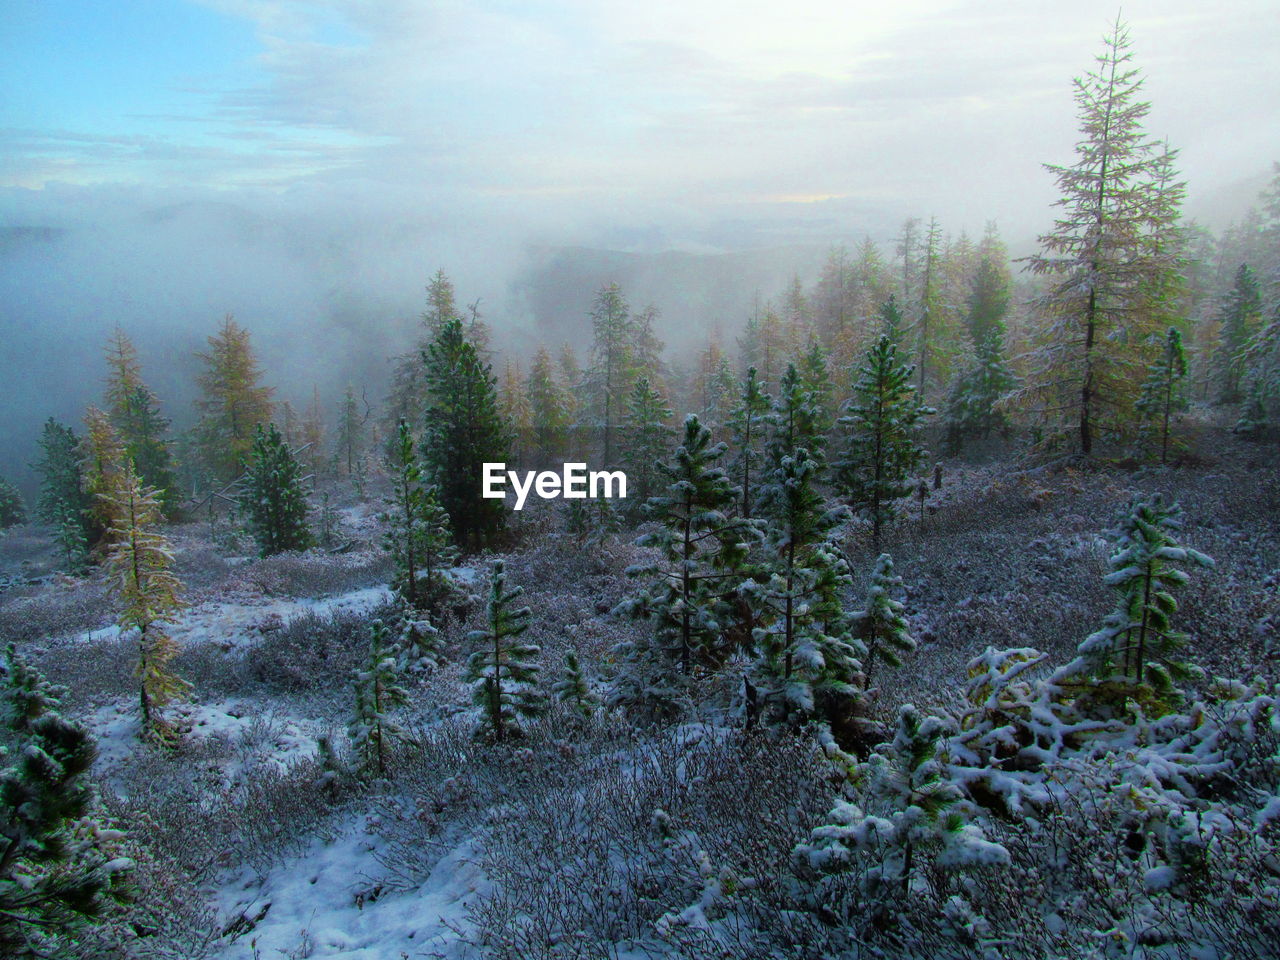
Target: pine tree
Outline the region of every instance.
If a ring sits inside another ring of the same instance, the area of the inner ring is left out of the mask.
[[[727,451],[724,443],[712,444],[710,431],[692,414],[685,419],[683,442],[660,468],[666,483],[666,492],[650,499],[646,512],[660,527],[637,541],[638,545],[655,547],[661,555],[656,562],[629,568],[628,575],[645,577],[651,582],[641,595],[618,606],[619,611],[654,621],[654,651],[634,650],[633,672],[645,666],[639,660],[656,656],[645,663],[674,663],[684,679],[691,675],[696,661],[721,659],[726,618],[743,576],[741,571],[752,530],[750,523],[727,516],[738,494],[717,463]],[[641,675],[633,688],[643,689],[650,681]]]
[[[55,539],[62,552],[67,571],[78,572],[86,563],[89,538],[98,536],[91,519],[90,498],[85,489],[80,458],[81,441],[70,427],[49,418],[44,425],[40,439],[41,457],[33,466],[41,476],[40,492],[36,507],[36,518],[53,527]]]
[[[602,435],[602,464],[607,467],[613,465],[616,454],[614,440],[625,406],[625,399],[631,387],[633,331],[630,309],[617,283],[604,286],[597,292],[591,315],[593,341],[591,363],[586,375],[586,385],[593,416]]]
[[[838,421],[847,433],[847,448],[835,468],[836,484],[854,509],[868,511],[873,524],[873,542],[878,549],[883,525],[894,516],[893,502],[911,492],[913,474],[925,458],[916,438],[921,419],[934,411],[921,405],[911,382],[912,369],[898,363],[896,350],[888,336],[882,335],[876,345],[868,351],[858,373],[853,395],[846,405],[846,414]]]
[[[397,430],[398,442],[392,464],[393,493],[387,504],[392,508],[380,517],[388,526],[383,543],[391,554],[396,571],[392,586],[410,610],[429,610],[442,598],[447,585],[444,579],[443,568],[457,560],[457,551],[453,544],[448,515],[440,504],[434,487],[425,485],[407,421],[400,420]]]
[[[882,304],[879,311],[880,319],[880,329],[877,336],[887,336],[895,348],[901,348],[905,336],[904,321],[895,296],[891,295]]]
[[[743,383],[738,405],[730,412],[729,425],[734,455],[729,474],[741,491],[739,514],[748,520],[752,517],[757,493],[752,484],[759,484],[764,457],[762,447],[772,400],[769,394],[763,391],[754,366],[749,368]]]
[[[395,740],[404,735],[404,731],[389,715],[395,708],[408,704],[408,691],[400,684],[399,665],[389,629],[381,619],[371,622],[370,652],[364,667],[356,671],[354,682],[355,698],[355,712],[349,727],[349,733],[364,770],[381,778],[386,776],[388,756]]]
[[[96,800],[90,775],[97,749],[86,727],[65,719],[58,713],[61,692],[17,656],[11,644],[0,671],[2,738],[11,749],[0,754],[15,763],[0,770],[0,953],[13,957],[45,957],[71,955],[82,938],[85,925],[101,918],[110,906],[124,901],[129,893],[128,874],[135,864],[118,852],[121,835],[94,819]]]
[[[1077,658],[1055,672],[1050,682],[1061,686],[1094,688],[1084,699],[1097,704],[1116,701],[1122,706],[1128,697],[1140,695],[1165,704],[1177,703],[1177,684],[1191,679],[1196,671],[1179,657],[1188,639],[1171,626],[1177,607],[1172,591],[1190,579],[1183,566],[1212,567],[1213,561],[1203,554],[1179,544],[1175,536],[1181,525],[1181,509],[1158,494],[1135,501],[1111,534],[1115,544],[1105,582],[1117,591],[1117,609],[1105,619],[1103,627],[1079,644]]]
[[[26,521],[26,510],[24,501],[19,491],[5,477],[0,477],[0,531],[22,523]]]
[[[495,384],[489,365],[481,359],[476,347],[466,338],[460,320],[446,321],[425,355],[429,405],[421,446],[425,477],[437,488],[440,504],[447,510],[457,544],[475,550],[491,542],[505,524],[503,500],[482,498],[482,463],[508,461],[509,435],[499,413]]]
[[[876,661],[881,660],[889,666],[898,668],[902,665],[899,654],[915,650],[916,642],[909,632],[909,626],[903,612],[904,606],[894,595],[902,590],[902,579],[895,573],[891,557],[886,552],[878,557],[869,584],[864,608],[853,615],[855,634],[865,648],[864,661],[867,686],[871,686]]]
[[[830,539],[837,524],[849,515],[846,507],[828,511],[814,486],[818,466],[801,447],[794,456],[786,456],[774,471],[760,503],[762,513],[768,517],[760,559],[754,564],[754,580],[744,588],[760,613],[753,635],[759,654],[755,669],[770,717],[777,720],[818,718],[835,723],[851,715],[861,698],[861,645],[852,637],[852,620],[843,609],[842,594],[851,582],[847,565]]]
[[[544,698],[537,689],[539,647],[519,639],[531,624],[532,612],[528,606],[514,606],[523,594],[523,587],[507,588],[504,563],[498,560],[493,563],[490,594],[486,607],[487,628],[468,633],[468,642],[483,644],[468,659],[465,679],[472,684],[474,702],[480,708],[486,728],[495,741],[502,742],[518,730],[518,718],[537,715],[543,708]]]
[[[1049,422],[1078,433],[1080,452],[1090,456],[1098,430],[1121,436],[1129,428],[1138,391],[1135,367],[1141,369],[1148,344],[1161,337],[1169,319],[1153,306],[1152,293],[1165,288],[1164,275],[1180,270],[1176,215],[1183,187],[1171,180],[1173,154],[1147,138],[1142,126],[1151,105],[1138,99],[1143,83],[1137,70],[1129,66],[1132,57],[1127,29],[1118,20],[1097,60],[1099,68],[1074,81],[1082,135],[1073,166],[1046,166],[1056,177],[1063,196],[1056,204],[1063,211],[1052,232],[1040,238],[1041,252],[1027,259],[1029,270],[1050,280],[1049,290],[1037,303],[1049,323],[1042,329],[1022,397],[1039,404]]]
[[[367,413],[362,414],[353,386],[348,383],[341,403],[335,440],[335,455],[342,473],[355,481],[358,492],[363,485],[364,475],[363,457],[366,446],[366,426],[368,419]]]
[[[134,345],[118,325],[106,349],[109,371],[106,393],[107,412],[123,443],[126,454],[131,458],[144,484],[160,491],[165,514],[171,516],[178,505],[179,493],[166,437],[171,422],[161,414],[158,399],[141,379],[141,368]]]
[[[263,557],[290,550],[305,550],[314,543],[307,521],[308,507],[300,466],[275,425],[269,423],[265,431],[260,424],[256,430],[248,473],[244,501],[251,531]]]
[[[798,846],[795,852],[801,862],[819,873],[836,874],[851,870],[861,856],[874,865],[868,868],[867,879],[884,894],[896,889],[907,895],[920,863],[951,870],[1007,864],[1010,859],[1007,849],[986,839],[980,827],[971,821],[972,811],[959,785],[952,780],[941,753],[943,739],[955,731],[951,721],[921,714],[912,704],[901,706],[894,740],[879,745],[870,760],[863,806],[841,801],[831,812],[828,823],[812,831],[809,841]]]
[[[955,453],[966,437],[987,438],[993,431],[1007,436],[1009,426],[1008,419],[998,405],[999,401],[1016,386],[1016,380],[1004,357],[1005,318],[1009,305],[1008,272],[989,256],[984,255],[973,278],[968,301],[968,331],[973,353],[972,361],[956,380],[948,400],[946,412],[946,446]]]
[[[789,364],[779,382],[779,389],[767,418],[766,465],[771,476],[780,466],[785,458],[795,458],[798,450],[805,450],[809,459],[818,465],[820,476],[826,465],[824,452],[827,441],[822,409],[795,364]]]
[[[1188,403],[1182,391],[1182,384],[1188,371],[1181,336],[1177,328],[1171,327],[1168,331],[1164,353],[1151,367],[1136,407],[1142,418],[1141,433],[1145,441],[1159,443],[1161,464],[1167,462],[1170,442],[1172,414],[1188,409]]]
[[[270,420],[272,413],[272,389],[261,385],[261,373],[250,343],[250,333],[227,315],[217,333],[208,338],[209,349],[196,357],[205,364],[205,370],[196,380],[204,396],[196,404],[202,415],[197,428],[203,457],[214,475],[225,482],[237,478],[246,467],[253,446],[255,427]]]
[[[947,334],[944,328],[943,305],[941,294],[941,229],[936,217],[931,217],[925,237],[918,270],[920,281],[919,312],[915,329],[918,359],[915,369],[918,377],[917,390],[922,399],[945,381],[948,356]]]
[[[177,645],[166,631],[166,625],[173,622],[183,605],[178,595],[182,585],[172,570],[173,558],[168,542],[158,531],[162,516],[158,491],[143,486],[129,461],[114,475],[110,487],[99,494],[111,523],[108,562],[120,603],[118,621],[122,631],[136,631],[139,656],[137,672],[143,736],[170,744],[179,732],[160,712],[170,703],[188,698],[191,686],[172,671],[171,663],[178,653]]]
[[[428,619],[419,615],[411,607],[402,611],[397,668],[401,674],[430,674],[440,667],[444,660],[444,640],[439,631]]]
[[[834,388],[828,368],[827,359],[827,352],[816,340],[811,342],[808,349],[800,360],[798,367],[804,390],[808,393],[812,410],[812,423],[811,428],[815,436],[825,438],[835,424]]]
[[[1271,318],[1252,338],[1245,354],[1249,380],[1248,400],[1242,413],[1241,421],[1236,428],[1239,432],[1256,437],[1269,425],[1280,419],[1280,302],[1277,302]],[[1277,197],[1280,197],[1280,186],[1276,186]]]
[[[665,399],[650,383],[648,377],[641,377],[636,383],[628,400],[625,441],[622,451],[622,462],[627,467],[629,512],[637,518],[650,497],[658,492],[662,480],[658,465],[670,452],[672,431],[668,425],[672,412]]]
[[[1233,286],[1223,299],[1216,319],[1220,325],[1222,339],[1215,359],[1220,378],[1219,403],[1237,403],[1242,399],[1246,359],[1245,355],[1252,337],[1260,323],[1262,308],[1258,281],[1249,264],[1240,264],[1235,274]]]
[[[595,711],[599,699],[592,690],[575,650],[569,648],[566,652],[560,679],[553,684],[552,692],[557,700],[568,705],[577,713],[585,718],[590,717]]]
[[[533,361],[526,387],[532,431],[535,464],[544,465],[566,457],[569,446],[569,434],[572,422],[571,403],[566,391],[558,382],[550,356],[544,347],[539,347]]]

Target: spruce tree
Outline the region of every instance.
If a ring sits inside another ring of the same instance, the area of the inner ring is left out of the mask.
[[[761,513],[768,517],[760,557],[753,565],[754,579],[744,587],[759,612],[753,637],[759,653],[755,669],[770,717],[780,720],[817,718],[837,722],[851,715],[861,696],[861,646],[852,634],[852,620],[843,608],[842,595],[851,582],[847,566],[831,539],[838,523],[849,515],[846,508],[827,509],[814,484],[819,466],[802,447],[776,467],[761,499]]]
[[[916,642],[909,632],[909,626],[903,613],[904,605],[894,596],[902,591],[902,579],[895,573],[891,557],[886,552],[878,557],[872,574],[863,609],[853,614],[854,632],[865,648],[863,659],[867,686],[871,686],[877,659],[892,667],[901,667],[900,654],[915,649]]]
[[[570,649],[566,651],[560,679],[553,684],[552,692],[557,700],[567,705],[584,718],[590,717],[594,712],[598,703],[598,698],[592,690],[575,650]]]
[[[844,453],[835,466],[835,483],[854,509],[867,512],[872,520],[874,545],[879,547],[883,525],[894,516],[894,501],[912,492],[914,474],[926,456],[917,439],[920,421],[933,410],[921,405],[911,382],[912,368],[898,364],[896,348],[886,334],[866,354],[855,383],[853,395],[846,405],[846,415],[839,420],[847,435]]]
[[[264,557],[290,550],[305,550],[314,543],[307,521],[308,506],[299,463],[274,424],[269,424],[265,431],[260,424],[256,429],[243,503],[248,517],[250,529]]]
[[[819,474],[817,480],[823,479],[826,463],[824,452],[827,441],[824,419],[824,412],[795,364],[788,365],[779,382],[779,387],[767,419],[766,468],[771,474],[778,469],[786,458],[795,458],[799,450],[805,450],[809,458],[818,466]]]
[[[972,349],[972,360],[956,380],[948,399],[945,416],[946,431],[945,442],[950,451],[957,452],[966,438],[986,439],[994,431],[1006,436],[1010,426],[1007,418],[998,405],[999,401],[1016,386],[1016,379],[1006,363],[1004,354],[1005,318],[1009,304],[1008,272],[990,256],[984,256],[973,277],[968,300],[968,333]]]
[[[461,321],[454,319],[444,323],[425,355],[429,407],[421,444],[425,477],[436,487],[441,504],[448,513],[457,544],[477,551],[492,541],[505,525],[503,500],[483,498],[482,463],[509,460],[509,435],[499,413],[495,385],[489,365],[481,359],[476,346],[466,338]]]
[[[158,530],[163,516],[158,491],[143,486],[131,463],[127,461],[107,490],[99,494],[110,522],[110,546],[108,563],[120,604],[117,621],[123,632],[136,631],[139,657],[137,671],[143,737],[170,744],[179,732],[161,712],[169,703],[189,697],[190,685],[174,673],[170,665],[179,650],[166,629],[183,605],[178,595],[182,585],[172,570],[173,558],[168,541]]]
[[[400,420],[397,429],[398,442],[391,466],[393,493],[387,504],[391,508],[380,517],[388,527],[383,543],[391,554],[396,572],[391,586],[411,610],[429,610],[442,599],[447,586],[442,569],[457,560],[457,551],[453,544],[448,515],[440,504],[434,487],[425,485],[407,420]]]
[[[118,851],[121,835],[94,818],[97,803],[90,775],[96,751],[92,736],[83,725],[66,720],[58,712],[61,688],[52,687],[9,646],[0,674],[1,757],[14,763],[0,770],[0,953],[13,957],[46,957],[71,955],[82,940],[85,925],[100,919],[110,906],[125,900],[129,894],[128,875],[135,864]]]
[[[1046,419],[1058,429],[1074,432],[1083,455],[1091,455],[1099,431],[1122,436],[1130,429],[1148,344],[1161,337],[1169,322],[1164,307],[1151,298],[1167,286],[1164,275],[1180,270],[1180,245],[1176,219],[1183,186],[1172,180],[1172,153],[1147,137],[1142,127],[1151,105],[1139,99],[1143,82],[1131,61],[1129,33],[1119,20],[1104,42],[1097,69],[1074,81],[1082,138],[1071,166],[1048,166],[1063,194],[1056,204],[1062,211],[1053,231],[1040,238],[1041,252],[1027,259],[1029,270],[1048,279],[1049,289],[1036,303],[1048,323],[1042,328],[1022,394],[1023,400],[1039,405]]]
[[[1110,573],[1104,580],[1117,591],[1117,608],[1105,619],[1103,628],[1089,636],[1079,645],[1077,658],[1054,673],[1051,682],[1067,689],[1085,687],[1084,701],[1097,705],[1110,704],[1109,710],[1122,708],[1128,698],[1154,699],[1157,704],[1173,705],[1179,698],[1178,684],[1191,679],[1197,672],[1180,657],[1188,638],[1173,629],[1172,621],[1177,605],[1172,592],[1190,579],[1183,566],[1212,567],[1212,559],[1177,542],[1176,535],[1181,526],[1181,508],[1157,494],[1134,502],[1111,533],[1115,548],[1109,560]]]
[[[468,659],[465,679],[472,684],[474,702],[480,709],[486,731],[498,743],[519,731],[519,717],[536,716],[544,707],[544,698],[536,686],[540,668],[535,660],[540,654],[539,647],[520,639],[530,625],[533,613],[528,606],[516,606],[524,592],[522,587],[507,588],[504,562],[499,559],[493,563],[490,592],[486,607],[487,628],[469,632],[467,641],[481,645]]]
[[[161,414],[158,399],[142,380],[140,366],[134,346],[122,329],[117,326],[106,350],[109,369],[106,392],[107,412],[123,443],[126,454],[131,458],[144,484],[160,491],[165,513],[171,516],[178,505],[179,492],[166,436],[171,422]]]
[[[217,333],[208,338],[208,351],[196,354],[206,367],[197,382],[204,396],[195,403],[202,414],[196,429],[202,456],[212,473],[224,482],[233,480],[244,471],[252,450],[257,426],[270,420],[272,413],[272,389],[259,384],[262,375],[252,349],[249,332],[227,315]]]
[[[899,308],[895,294],[890,296],[882,304],[879,311],[880,323],[880,328],[877,336],[887,336],[895,348],[901,348],[905,334],[904,325],[904,319]]]
[[[828,368],[827,351],[816,340],[811,342],[808,349],[800,360],[798,368],[803,386],[808,393],[812,407],[812,430],[815,435],[825,438],[835,424],[834,388]]]
[[[1166,337],[1164,351],[1158,360],[1152,364],[1136,407],[1142,419],[1140,434],[1144,440],[1159,447],[1161,463],[1167,463],[1171,433],[1171,422],[1173,414],[1186,410],[1189,406],[1181,386],[1188,372],[1181,334],[1172,326]]]
[[[753,529],[748,521],[729,517],[738,494],[718,463],[727,450],[723,443],[712,444],[710,431],[692,414],[685,419],[683,442],[660,469],[666,483],[665,492],[650,499],[646,512],[660,527],[637,541],[638,545],[656,547],[660,556],[655,562],[628,568],[628,575],[647,578],[650,584],[640,595],[618,606],[619,611],[653,621],[653,657],[643,649],[634,651],[633,671],[662,662],[674,663],[682,677],[689,678],[697,662],[723,658],[724,628],[743,576],[742,568]],[[643,675],[632,687],[640,690],[649,684]]]
[[[1219,377],[1219,403],[1237,403],[1243,398],[1246,366],[1246,352],[1252,337],[1260,323],[1262,308],[1259,286],[1255,273],[1248,264],[1240,264],[1235,274],[1232,288],[1223,298],[1217,317],[1221,332],[1221,342],[1215,359]]]
[[[598,290],[592,309],[591,318],[593,340],[590,366],[587,372],[586,385],[592,416],[601,432],[602,444],[602,466],[612,466],[617,453],[615,446],[617,430],[625,407],[626,397],[631,388],[633,361],[632,351],[634,337],[630,309],[618,285],[614,282]]]
[[[5,477],[0,477],[0,531],[22,523],[26,521],[26,510],[24,501],[19,491]]]
[[[648,377],[641,377],[636,383],[628,400],[625,437],[621,458],[627,469],[628,485],[628,513],[638,518],[649,498],[658,492],[662,479],[658,465],[670,452],[672,431],[668,424],[671,417],[671,410],[665,399],[650,383]]]
[[[352,479],[359,494],[364,484],[364,453],[366,446],[366,427],[369,415],[361,412],[360,405],[352,385],[348,383],[340,407],[335,442],[335,456],[341,473]]]
[[[526,387],[532,431],[535,465],[544,465],[566,457],[568,452],[571,423],[571,403],[566,391],[558,381],[550,355],[544,347],[539,347],[532,364]]]
[[[400,683],[398,657],[387,626],[381,619],[371,622],[371,638],[369,656],[364,666],[357,671],[354,679],[355,711],[348,731],[366,773],[375,773],[380,778],[386,777],[388,756],[395,740],[404,735],[404,730],[389,716],[393,710],[408,703],[408,692]]]
[[[732,441],[733,459],[729,470],[731,479],[741,490],[739,509],[740,516],[748,519],[752,517],[762,468],[764,463],[763,444],[772,399],[769,394],[763,391],[754,366],[749,369],[742,385],[739,403],[731,412],[728,424]]]

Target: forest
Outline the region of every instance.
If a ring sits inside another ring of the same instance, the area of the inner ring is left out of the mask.
[[[1013,258],[994,221],[975,237],[930,217],[907,216],[894,236],[839,245],[732,323],[679,332],[615,280],[592,290],[588,338],[518,347],[442,267],[424,270],[425,306],[383,383],[351,382],[339,396],[277,378],[237,316],[208,317],[189,411],[167,402],[123,314],[84,379],[104,386],[77,422],[45,418],[26,490],[17,464],[1,464],[0,543],[0,953],[11,957],[692,960],[891,958],[1277,958],[1280,937],[1280,163],[1243,218],[1215,231],[1187,217],[1178,148],[1150,131],[1144,72],[1118,19],[1073,85],[1077,147],[1042,170],[1056,190],[1034,253]],[[591,497],[483,496],[486,463],[514,471],[622,471],[627,496]]]

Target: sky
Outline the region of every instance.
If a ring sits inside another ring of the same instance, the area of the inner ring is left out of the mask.
[[[440,267],[499,325],[539,338],[519,287],[558,248],[702,254],[890,239],[906,216],[937,216],[947,232],[977,235],[994,219],[1015,252],[1027,253],[1052,222],[1053,180],[1042,164],[1070,162],[1077,134],[1071,79],[1091,67],[1118,7],[1095,0],[900,0],[646,0],[642,3],[607,0],[0,0],[0,367],[29,371],[19,416],[0,416],[0,453],[48,412],[74,421],[101,381],[101,342],[116,322],[140,342],[144,359],[189,414],[190,355],[227,311],[249,326],[284,390],[303,397],[320,377],[321,348],[371,364],[404,348],[428,278]],[[1152,108],[1147,129],[1179,150],[1191,214],[1218,225],[1242,213],[1280,155],[1280,5],[1273,0],[1208,4],[1200,0],[1130,0],[1123,9]],[[724,317],[695,316],[678,288],[646,288],[666,317],[668,340],[711,321],[734,323],[733,311],[779,277],[744,278]],[[590,289],[567,309],[585,316]]]

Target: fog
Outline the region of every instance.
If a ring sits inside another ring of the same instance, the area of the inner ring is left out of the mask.
[[[330,405],[348,381],[380,398],[390,358],[410,345],[430,275],[442,268],[495,328],[497,348],[521,355],[538,343],[582,342],[592,294],[603,281],[618,280],[636,307],[653,303],[664,317],[659,331],[676,353],[719,326],[729,337],[757,298],[773,297],[794,272],[811,281],[831,243],[890,239],[905,217],[937,215],[948,232],[977,234],[993,219],[1018,253],[1052,224],[1053,181],[1040,164],[1069,161],[1076,134],[1070,79],[1089,67],[1116,9],[1108,4],[914,2],[896,6],[824,3],[605,4],[576,0],[511,4],[214,1],[172,5],[194,19],[118,41],[97,29],[93,4],[62,23],[40,3],[15,4],[0,79],[13,94],[0,108],[0,367],[6,372],[0,432],[0,473],[28,485],[39,425],[49,415],[73,423],[102,390],[104,337],[118,322],[140,347],[146,377],[179,427],[192,420],[194,353],[227,312],[249,328],[278,397],[303,402],[316,386]],[[1190,190],[1188,213],[1219,226],[1239,215],[1280,153],[1280,28],[1274,3],[1239,3],[1220,13],[1193,2],[1144,2],[1124,7],[1153,108],[1148,129],[1177,147]]]

